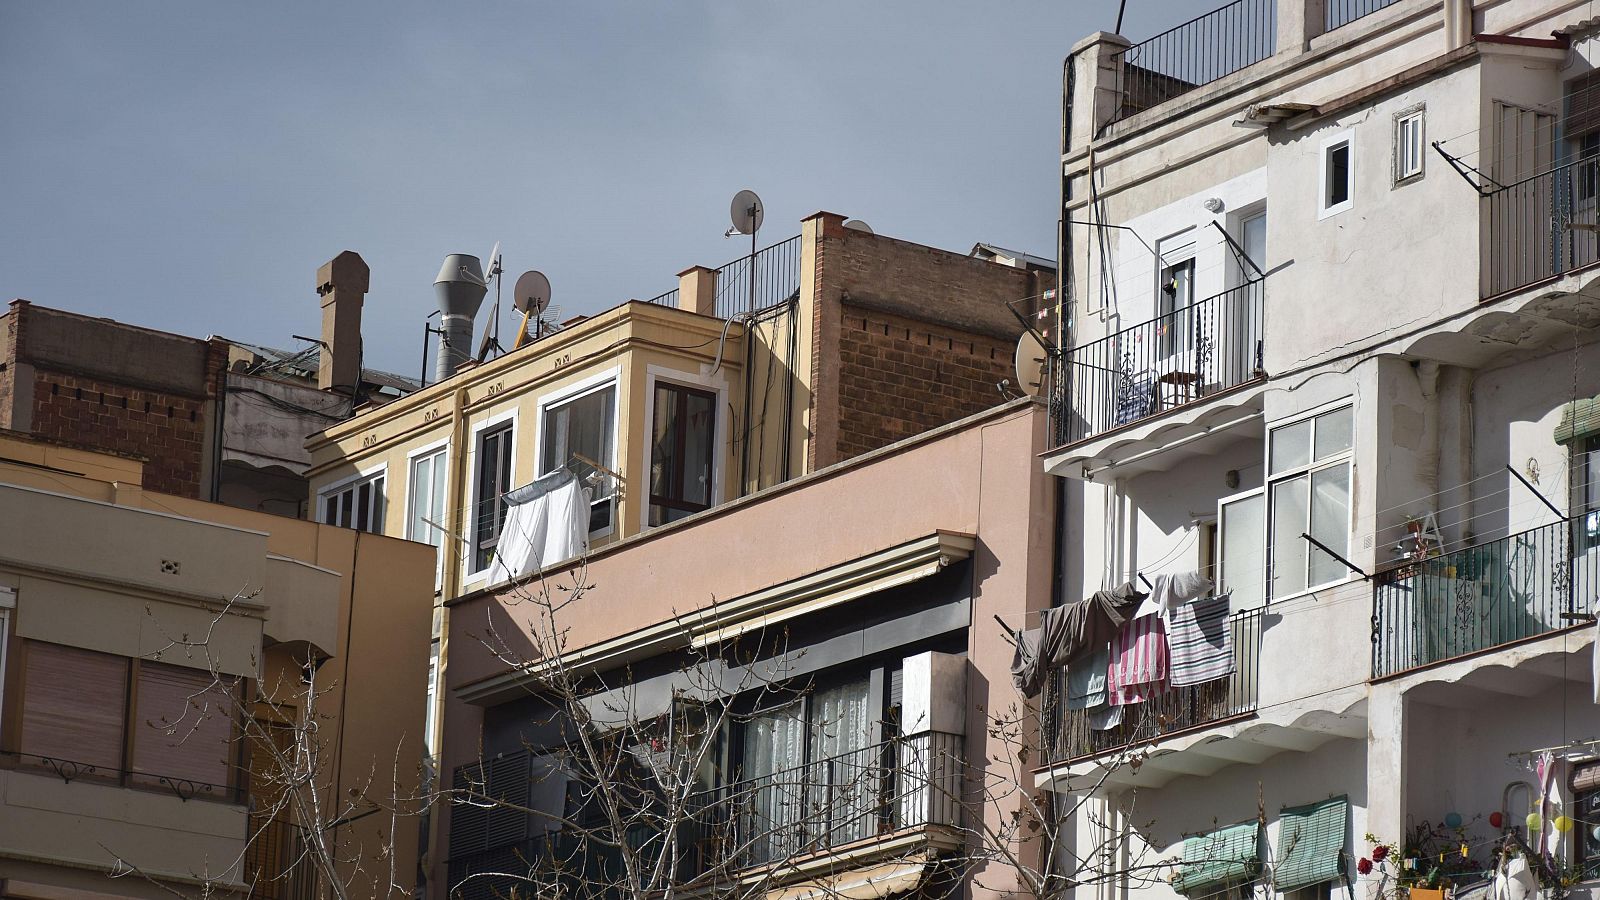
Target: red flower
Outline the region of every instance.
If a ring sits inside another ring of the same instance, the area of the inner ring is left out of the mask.
[[[1368,875],[1372,870],[1373,867],[1371,859],[1363,858],[1358,861],[1357,868],[1358,873],[1362,875]]]
[[[1385,845],[1378,845],[1373,848],[1370,859],[1374,862],[1381,862],[1386,858],[1389,848]]]

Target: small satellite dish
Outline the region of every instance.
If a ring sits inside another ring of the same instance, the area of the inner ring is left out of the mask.
[[[539,316],[548,306],[551,294],[551,288],[547,277],[537,270],[522,273],[518,278],[514,287],[514,306],[519,311],[535,317]]]
[[[489,256],[485,260],[484,272],[485,276],[485,282],[499,274],[503,271],[500,248],[501,246],[500,242],[496,241]]]
[[[734,197],[731,205],[730,214],[734,231],[741,234],[752,235],[761,227],[764,215],[764,207],[756,192],[749,190],[741,190]]]
[[[1043,377],[1043,367],[1047,354],[1045,348],[1031,332],[1024,332],[1017,344],[1014,361],[1018,389],[1031,396],[1036,396],[1040,393]]]
[[[870,234],[874,233],[873,229],[865,222],[857,219],[849,219],[842,224],[844,228],[858,231]]]

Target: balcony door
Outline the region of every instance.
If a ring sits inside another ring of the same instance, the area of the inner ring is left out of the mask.
[[[1266,266],[1267,212],[1263,210],[1245,217],[1240,223],[1238,240],[1250,262],[1238,261],[1238,284],[1244,286],[1229,294],[1225,306],[1219,313],[1227,318],[1222,332],[1226,345],[1219,349],[1217,379],[1223,388],[1240,384],[1250,379],[1262,365],[1261,348],[1265,282],[1250,263],[1264,271]]]

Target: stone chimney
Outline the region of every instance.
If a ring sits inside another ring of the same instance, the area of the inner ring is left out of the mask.
[[[346,250],[321,266],[317,273],[317,291],[321,299],[322,312],[321,351],[318,372],[318,388],[353,396],[360,383],[362,350],[361,335],[361,312],[365,294],[369,287],[370,269],[358,253]]]
[[[695,266],[679,273],[678,307],[688,311],[715,317],[716,312],[715,308],[717,271],[704,266]]]

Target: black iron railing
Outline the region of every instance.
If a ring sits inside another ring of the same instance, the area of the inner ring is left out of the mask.
[[[0,758],[8,759],[18,768],[53,775],[67,783],[82,781],[175,795],[181,800],[201,799],[232,804],[244,804],[246,797],[245,786],[206,782],[172,775],[165,775],[119,769],[114,767],[87,763],[22,751],[0,750]]]
[[[1072,444],[1263,377],[1263,317],[1264,281],[1255,281],[1199,302],[1190,304],[1090,343],[1057,351],[1058,403],[1052,403],[1056,446]]]
[[[962,736],[927,731],[694,794],[683,803],[681,816],[657,812],[671,821],[676,843],[662,840],[660,831],[628,835],[629,845],[652,861],[671,846],[677,856],[676,875],[683,883],[709,873],[725,873],[835,847],[909,827],[961,824]],[[523,752],[457,768],[454,784],[456,791],[495,798],[503,804],[459,801],[452,805],[448,869],[452,899],[479,900],[529,893],[535,882],[558,884],[575,877],[598,884],[620,872],[620,852],[600,835],[588,840],[575,831],[550,830],[552,817],[529,814],[551,772],[532,754]]]
[[[1372,676],[1378,678],[1555,631],[1574,623],[1563,615],[1593,612],[1600,581],[1600,546],[1591,547],[1592,536],[1583,530],[1585,519],[1563,521],[1402,566],[1374,577],[1373,646]]]
[[[1091,709],[1068,709],[1064,689],[1065,671],[1058,671],[1048,680],[1041,704],[1047,758],[1051,763],[1091,758],[1160,739],[1164,736],[1253,712],[1258,702],[1259,670],[1263,609],[1242,611],[1231,616],[1227,622],[1234,658],[1233,674],[1204,684],[1167,690],[1142,703],[1124,706],[1120,723],[1108,729],[1098,728],[1107,707]]]
[[[1331,31],[1395,4],[1400,0],[1325,0],[1324,23],[1324,32]]]
[[[1272,56],[1276,46],[1276,0],[1237,0],[1113,55],[1112,63],[1118,67],[1121,102],[1112,117],[1113,122],[1150,108]]]
[[[716,271],[716,315],[722,318],[754,312],[775,306],[788,300],[798,292],[800,284],[800,262],[801,236],[796,236],[734,260]]]
[[[1600,262],[1600,219],[1596,213],[1600,200],[1600,157],[1592,157],[1563,164],[1545,172],[1505,186],[1491,184],[1481,201],[1483,218],[1484,294],[1489,297]]]
[[[752,867],[828,849],[910,827],[960,824],[960,779],[962,764],[962,736],[939,732],[924,732],[726,786],[694,797],[689,839],[699,869],[723,866],[733,869]]]
[[[678,306],[679,291],[678,287],[651,298],[645,302],[652,304],[674,307]]]

